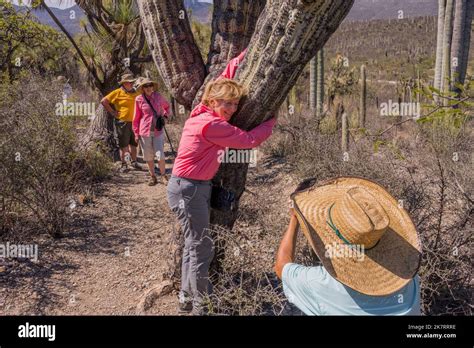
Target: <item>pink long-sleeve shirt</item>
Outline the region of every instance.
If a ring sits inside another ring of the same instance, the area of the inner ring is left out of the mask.
[[[135,136],[152,136],[158,137],[162,132],[155,129],[153,134],[152,129],[153,114],[152,110],[150,106],[142,94],[136,97],[135,102],[135,110],[134,117],[132,125]],[[155,91],[148,98],[151,103],[158,114],[163,114],[166,118],[169,114],[170,107],[168,103],[165,98]]]
[[[227,147],[237,149],[250,149],[258,146],[271,135],[273,127],[276,121],[274,118],[265,122],[248,132],[240,129],[230,124],[211,109],[203,104],[199,104],[193,111],[190,118],[186,121],[181,138],[177,156],[172,172],[175,176],[197,180],[209,180],[213,178],[217,172],[220,166],[219,159],[220,151],[225,151]]]

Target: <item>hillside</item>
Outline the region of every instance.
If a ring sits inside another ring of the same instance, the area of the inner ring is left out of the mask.
[[[385,19],[397,19],[402,14],[404,18],[424,16],[432,16],[437,15],[437,9],[438,7],[437,0],[356,0],[354,5],[346,19],[346,21],[351,21]],[[402,13],[398,11],[404,11]]]
[[[401,80],[416,79],[418,69],[424,84],[432,84],[434,73],[436,39],[437,17],[433,16],[426,16],[413,18],[348,22],[343,23],[325,45],[325,72],[327,77],[330,71],[331,63],[338,54],[346,57],[349,69],[354,69],[357,77],[359,73],[359,68],[362,64],[366,65],[367,77],[370,82],[368,99],[372,101],[395,98],[399,95],[397,89]],[[309,66],[307,66],[297,84],[296,91],[302,104],[309,105]],[[468,63],[468,75],[474,75],[474,34],[471,39],[470,65]]]
[[[51,8],[54,14],[70,33],[74,35],[81,31],[80,20],[87,17],[84,12],[79,6],[75,5],[67,9]],[[185,5],[193,19],[194,19],[202,23],[209,23],[211,18],[212,4],[191,0],[186,0]],[[33,12],[39,21],[41,23],[52,27],[57,30],[59,30],[59,28],[50,17],[46,11],[34,10]],[[15,6],[16,10],[19,11],[23,8],[19,6]]]
[[[86,16],[82,9],[79,6],[75,5],[73,7],[66,9],[61,9],[50,7],[52,11],[69,33],[74,34],[79,33],[81,29],[80,23],[81,19],[86,18]],[[59,31],[59,27],[53,21],[46,11],[33,10],[32,14],[33,13],[40,23],[50,26],[55,29]],[[14,5],[15,9],[18,11],[24,10],[24,8]]]

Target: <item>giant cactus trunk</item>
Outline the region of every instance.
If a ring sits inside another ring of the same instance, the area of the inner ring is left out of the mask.
[[[206,78],[206,82],[212,79],[222,72],[228,62],[233,58],[240,54],[248,45],[254,32],[257,21],[265,5],[265,0],[254,0],[252,1],[214,1],[211,42],[210,49],[207,59],[207,68],[208,74]],[[199,94],[195,100],[197,102],[200,98]]]
[[[158,70],[167,88],[172,94],[178,103],[190,109],[195,96],[204,81],[206,74],[205,66],[198,47],[195,42],[185,8],[182,0],[166,1],[161,0],[151,1],[138,1],[140,15],[147,42]]]
[[[264,121],[274,116],[305,66],[334,32],[353,6],[354,0],[281,0],[267,1],[262,11],[260,1],[224,0],[214,0],[213,32],[208,70],[204,65],[185,20],[177,19],[177,14],[183,7],[182,0],[143,0],[139,2],[142,22],[146,31],[148,43],[153,56],[166,85],[177,100],[184,105],[191,106],[209,71],[219,70],[223,63],[227,62],[229,57],[244,47],[249,47],[246,56],[237,73],[236,79],[248,88],[250,92],[239,110],[229,122],[243,129],[250,130]],[[236,192],[239,200],[245,188],[247,164],[223,164],[215,179]],[[237,216],[237,209],[230,212],[212,211],[211,222],[232,228]],[[250,42],[246,45],[252,30]],[[251,23],[258,18],[256,25]],[[223,54],[220,49],[228,52]]]

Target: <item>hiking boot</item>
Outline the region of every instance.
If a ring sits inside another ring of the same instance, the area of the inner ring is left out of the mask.
[[[191,313],[193,309],[193,305],[191,301],[187,302],[178,302],[178,312],[181,313]]]
[[[161,182],[165,185],[167,185],[169,181],[170,177],[168,176],[170,175],[164,174],[162,175],[161,176]]]
[[[200,305],[202,306],[194,307],[193,308],[191,312],[191,315],[196,316],[209,316],[209,312],[208,307]]]
[[[157,182],[157,177],[155,176],[151,176],[149,181],[148,182],[148,186],[154,186],[156,185],[158,181]]]

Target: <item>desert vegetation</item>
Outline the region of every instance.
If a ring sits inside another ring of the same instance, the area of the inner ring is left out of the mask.
[[[161,93],[170,100],[174,112],[168,127],[175,149],[190,109],[199,101],[204,84],[221,72],[229,60],[246,48],[248,52],[236,78],[250,88],[250,94],[231,123],[248,130],[276,114],[279,122],[270,140],[261,147],[256,168],[240,164],[224,164],[216,179],[235,190],[240,200],[232,213],[212,212],[212,221],[217,254],[212,270],[213,294],[206,300],[211,315],[294,315],[300,313],[288,303],[273,270],[275,253],[288,220],[288,197],[300,181],[310,178],[321,180],[343,175],[359,176],[375,180],[387,188],[412,217],[422,242],[423,254],[420,272],[423,315],[472,315],[473,144],[474,76],[471,2],[460,0],[440,0],[440,16],[352,22],[342,22],[352,6],[352,1],[319,1],[325,6],[315,7],[296,1],[263,2],[215,1],[211,25],[197,22],[184,8],[183,1],[144,0],[137,4],[133,1],[76,1],[88,16],[81,33],[75,36],[37,24],[28,12],[18,13],[4,1],[0,1],[0,80],[0,145],[0,241],[35,241],[39,235],[70,238],[83,209],[92,209],[91,201],[117,174],[113,164],[117,146],[112,124],[99,100],[116,86],[120,74],[126,72],[157,77]],[[160,226],[165,241],[158,246],[166,277],[176,280],[178,260],[170,256],[170,250],[179,250],[182,237],[171,221],[171,212],[161,212],[168,224]],[[75,112],[58,115],[58,105],[63,103],[64,84],[56,78],[65,75],[74,89],[69,101],[93,104],[95,111],[86,117]],[[309,265],[319,262],[302,235],[298,241],[297,261]],[[320,27],[300,24],[318,22],[322,17],[332,19]],[[165,193],[156,196],[157,204],[165,207]],[[0,284],[9,282],[0,265]],[[137,212],[128,223],[141,225]],[[42,11],[49,11],[44,1],[37,1]],[[298,19],[287,16],[292,8]],[[238,18],[245,18],[247,25],[241,25]]]

